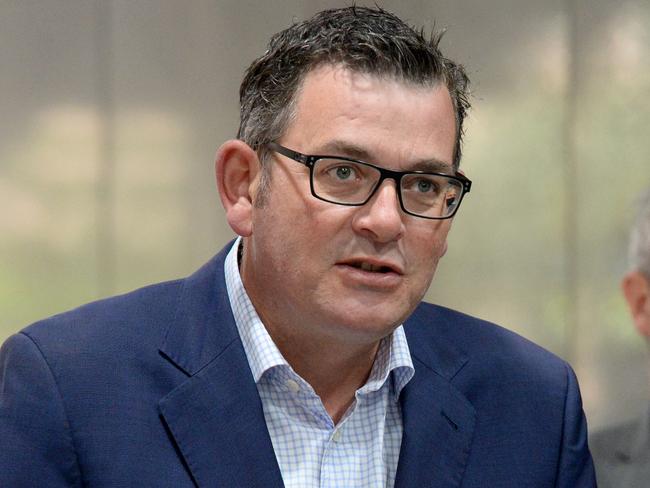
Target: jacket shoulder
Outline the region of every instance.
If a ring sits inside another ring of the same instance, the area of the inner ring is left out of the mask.
[[[431,341],[440,336],[450,339],[461,348],[470,352],[477,349],[484,353],[489,353],[490,346],[499,347],[499,355],[506,351],[528,355],[533,354],[551,361],[563,361],[554,354],[515,332],[497,324],[448,308],[423,302],[416,309],[407,322],[408,326],[413,329],[418,329],[414,333],[426,335]]]
[[[624,423],[604,428],[593,433],[590,437],[590,445],[595,461],[598,461],[597,465],[601,463],[609,463],[614,464],[625,463],[629,461],[630,456],[629,452],[641,428],[641,423],[638,419]]]
[[[177,280],[152,285],[121,295],[95,301],[37,322],[20,331],[26,335],[42,349],[67,351],[76,350],[80,351],[87,348],[104,348],[130,342],[137,336],[160,336],[160,341],[165,331],[163,326],[172,320],[179,295],[184,280]]]
[[[415,349],[426,356],[429,350],[421,345],[431,345],[429,349],[438,350],[442,346],[454,350],[456,355],[464,357],[466,364],[458,373],[461,378],[471,377],[475,381],[491,382],[497,374],[502,379],[521,386],[525,389],[527,384],[531,389],[537,386],[546,390],[555,389],[564,391],[573,372],[567,362],[553,353],[512,331],[491,322],[440,306],[422,303],[405,324],[406,334],[412,338],[408,343],[416,345]]]

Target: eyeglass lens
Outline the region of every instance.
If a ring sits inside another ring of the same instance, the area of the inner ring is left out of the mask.
[[[314,193],[320,198],[335,203],[358,205],[364,204],[370,197],[375,190],[381,178],[381,172],[373,166],[332,158],[320,158],[315,164],[312,171]],[[443,218],[453,214],[460,200],[463,188],[460,182],[452,178],[440,175],[408,173],[402,176],[400,184],[401,199],[405,210],[410,213],[426,217]]]

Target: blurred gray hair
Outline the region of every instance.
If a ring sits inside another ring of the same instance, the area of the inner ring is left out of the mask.
[[[650,187],[638,197],[637,204],[637,214],[631,231],[628,256],[631,269],[642,272],[646,277],[650,278]]]

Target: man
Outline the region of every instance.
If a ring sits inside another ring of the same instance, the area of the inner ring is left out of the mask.
[[[593,450],[600,487],[625,488],[646,488],[650,482],[650,409],[646,409],[640,419],[624,424],[608,428],[600,432],[595,433],[592,439]],[[622,280],[621,287],[636,329],[646,341],[650,340],[650,188],[640,197],[637,217],[632,229],[629,248],[630,271],[626,273]]]
[[[442,308],[420,302],[446,249],[451,220],[472,183],[458,171],[467,98],[467,79],[462,68],[438,52],[438,38],[428,40],[382,9],[353,8],[325,11],[274,36],[266,53],[251,65],[242,84],[240,139],[226,142],[218,151],[216,165],[219,191],[229,224],[240,237],[191,277],[89,305],[31,326],[8,341],[2,353],[0,480],[4,486],[90,486],[313,487],[595,487],[578,385],[568,364],[503,328]]]

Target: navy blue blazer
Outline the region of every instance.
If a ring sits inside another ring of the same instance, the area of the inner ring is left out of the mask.
[[[96,302],[35,324],[8,339],[0,353],[0,487],[176,487],[269,488],[283,485],[264,419],[261,402],[234,322],[225,286],[223,251],[188,279],[154,285],[128,294]],[[595,483],[579,389],[573,372],[565,362],[506,329],[447,309],[422,303],[404,325],[416,373],[401,395],[404,430],[396,479],[396,487],[423,488],[594,487]]]

